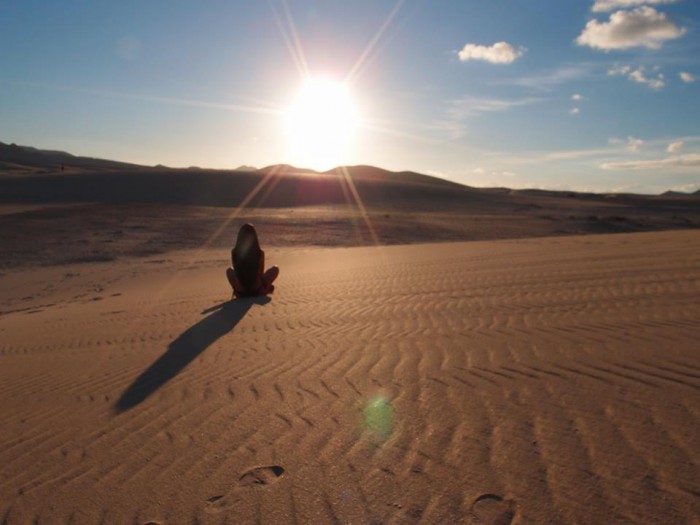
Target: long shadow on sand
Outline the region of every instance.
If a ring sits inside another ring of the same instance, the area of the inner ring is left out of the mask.
[[[229,332],[239,323],[254,304],[262,305],[270,302],[270,297],[257,297],[225,302],[203,311],[202,314],[210,314],[189,328],[170,343],[166,352],[162,355],[127,388],[114,406],[115,412],[122,412],[130,409],[142,402],[175,376],[207,348],[217,340]]]

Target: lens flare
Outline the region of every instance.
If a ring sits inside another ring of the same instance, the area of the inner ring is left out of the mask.
[[[393,409],[388,399],[381,395],[377,395],[368,400],[365,404],[362,410],[365,428],[375,436],[386,440],[391,435],[393,428]]]

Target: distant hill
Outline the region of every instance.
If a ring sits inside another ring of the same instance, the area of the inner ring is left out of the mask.
[[[395,172],[374,166],[364,165],[344,166],[338,167],[322,172],[318,172],[310,169],[300,168],[285,164],[270,165],[255,171],[259,173],[301,176],[302,175],[326,176],[337,178],[344,178],[349,176],[353,181],[410,184],[426,184],[432,186],[438,186],[464,189],[470,187],[436,177],[430,176],[408,171]]]
[[[396,173],[370,167],[357,167],[325,173],[297,169],[291,166],[277,165],[250,172],[233,170],[135,168],[42,173],[31,173],[13,176],[0,177],[0,202],[19,203],[98,202],[113,203],[142,203],[211,206],[238,206],[245,202],[247,207],[292,207],[353,204],[357,196],[365,203],[398,209],[453,210],[465,208],[497,208],[501,205],[487,193],[425,175]]]
[[[337,167],[323,173],[338,176],[344,176],[344,174],[348,174],[354,179],[365,181],[381,181],[406,183],[436,185],[445,187],[460,188],[469,188],[471,187],[442,179],[437,177],[425,175],[409,171],[394,172],[373,166],[363,165],[349,166]]]
[[[52,150],[43,150],[28,146],[22,146],[14,144],[7,144],[0,142],[0,171],[21,173],[55,171],[60,171],[62,166],[67,170],[102,170],[125,169],[143,168],[143,166],[129,163],[87,157],[75,156],[67,152]]]
[[[226,206],[239,205],[262,181],[266,187],[246,202],[253,206],[298,206],[345,203],[352,195],[351,181],[363,199],[393,205],[417,205],[423,208],[451,209],[472,206],[494,208],[504,203],[536,198],[620,201],[629,204],[631,200],[645,202],[652,198],[673,201],[689,199],[694,202],[700,195],[700,190],[693,193],[668,191],[658,196],[627,194],[604,194],[534,189],[513,190],[506,188],[475,188],[440,178],[409,171],[395,172],[369,165],[344,166],[321,172],[284,164],[269,165],[260,169],[245,165],[231,170],[215,170],[196,167],[185,168],[151,167],[117,161],[78,156],[62,151],[46,150],[0,142],[0,176],[0,202],[142,202]]]
[[[295,175],[314,174],[316,175],[320,173],[311,169],[303,168],[299,168],[291,165],[285,164],[275,164],[258,169],[254,169],[253,171],[260,174],[278,174]]]

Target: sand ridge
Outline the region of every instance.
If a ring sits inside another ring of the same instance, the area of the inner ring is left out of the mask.
[[[6,523],[569,523],[694,523],[700,515],[700,360],[698,356],[700,313],[700,234],[690,231],[366,248],[270,249],[267,259],[283,269],[272,300],[246,300],[229,303],[220,251],[184,252],[149,258],[48,268],[41,273],[19,270],[1,275],[0,360],[0,514]]]

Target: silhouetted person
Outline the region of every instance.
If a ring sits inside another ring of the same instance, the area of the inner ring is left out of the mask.
[[[260,247],[256,230],[252,224],[244,224],[239,230],[236,243],[232,250],[232,267],[226,270],[226,276],[232,288],[234,297],[245,297],[271,294],[274,290],[273,284],[279,273],[279,269],[276,265],[265,271],[264,251]]]

